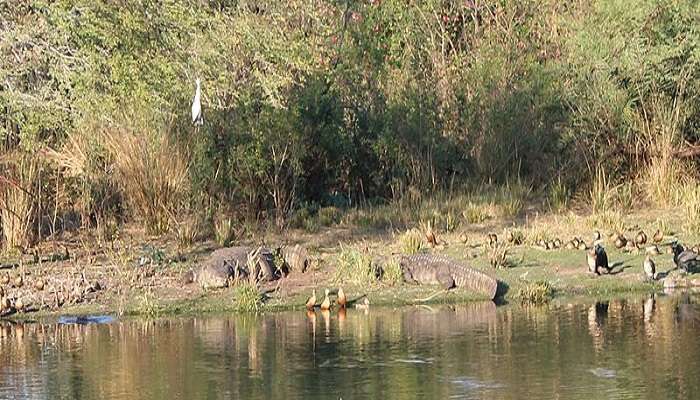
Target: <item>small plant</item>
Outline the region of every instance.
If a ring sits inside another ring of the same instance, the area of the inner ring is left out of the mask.
[[[679,195],[678,203],[681,204],[684,212],[685,220],[685,228],[692,233],[700,233],[700,188],[695,183],[688,183],[680,187],[678,197]]]
[[[567,185],[561,180],[561,177],[558,177],[556,181],[549,185],[549,201],[550,207],[553,211],[558,212],[562,211],[568,207],[568,203],[571,197],[571,192]]]
[[[382,282],[386,283],[392,286],[399,284],[403,281],[403,274],[400,266],[397,261],[392,261],[384,265],[382,269]]]
[[[489,252],[489,261],[492,268],[499,269],[503,269],[512,266],[508,255],[510,248],[508,244],[501,242],[495,242]]]
[[[162,311],[161,307],[158,304],[152,289],[149,289],[140,296],[139,302],[135,310],[136,313],[147,318],[156,318],[161,315]]]
[[[190,219],[186,219],[181,222],[174,222],[173,224],[178,245],[178,249],[182,250],[190,248],[194,243],[198,235],[198,228],[196,222]]]
[[[219,246],[226,247],[230,245],[234,239],[234,235],[233,222],[230,217],[225,217],[222,216],[215,218],[214,224],[215,230],[215,238],[216,242]]]
[[[535,281],[526,283],[518,290],[515,296],[517,299],[524,303],[543,304],[548,302],[553,297],[554,291],[552,285],[546,281]]]
[[[503,217],[511,218],[517,216],[523,208],[526,200],[531,191],[531,187],[518,182],[514,183],[509,183],[501,187],[497,193],[497,201],[500,206],[501,213]]]
[[[242,281],[235,286],[233,290],[234,303],[236,308],[236,311],[246,313],[254,313],[256,314],[262,311],[265,305],[263,302],[262,296],[256,285],[250,282]]]
[[[335,207],[323,207],[318,210],[318,221],[321,226],[330,226],[339,223],[341,219],[341,213],[339,209]]]
[[[410,255],[418,253],[421,249],[422,245],[422,236],[423,236],[419,230],[414,228],[414,229],[409,230],[402,234],[399,239],[400,251],[404,254]]]
[[[603,168],[599,167],[596,171],[589,194],[590,194],[590,202],[593,214],[599,214],[608,211],[612,207],[614,199],[615,199],[617,190],[615,186],[613,186]]]
[[[465,209],[462,214],[465,219],[468,223],[473,224],[480,223],[488,219],[489,215],[485,211],[484,207],[478,205],[470,202]]]
[[[458,220],[452,212],[449,212],[445,215],[444,220],[445,232],[453,232],[458,226]]]
[[[374,284],[377,280],[378,272],[372,262],[371,255],[365,250],[360,250],[356,248],[341,247],[340,253],[338,257],[338,265],[335,273],[334,280],[338,282],[350,282],[362,285],[369,285]]]
[[[613,211],[608,211],[597,214],[592,214],[587,220],[589,226],[594,229],[603,228],[603,229],[615,232],[625,232],[625,224],[623,215],[621,213]]]

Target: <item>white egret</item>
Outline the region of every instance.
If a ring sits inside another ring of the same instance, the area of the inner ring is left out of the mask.
[[[196,90],[192,105],[192,121],[194,125],[203,125],[203,118],[201,104],[201,95],[200,80],[198,77],[196,80]]]

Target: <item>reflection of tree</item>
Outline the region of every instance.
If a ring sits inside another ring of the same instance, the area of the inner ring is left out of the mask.
[[[336,311],[326,314],[296,312],[246,316],[181,319],[150,321],[128,320],[108,325],[83,325],[25,324],[0,322],[0,398],[9,396],[2,390],[24,390],[28,397],[86,398],[246,398],[438,398],[459,397],[461,390],[472,390],[475,398],[559,398],[586,397],[575,390],[624,390],[630,397],[683,398],[699,392],[700,346],[697,340],[698,316],[696,299],[690,296],[650,297],[585,305],[573,304],[538,307],[505,306],[498,309],[491,303],[446,307],[385,309],[373,308],[368,314],[352,309],[341,315]],[[616,370],[625,380],[601,380],[587,370],[600,367]],[[478,384],[488,382],[506,385],[504,390],[479,394]],[[317,317],[322,317],[323,331],[315,336]],[[466,388],[451,382],[477,382]]]

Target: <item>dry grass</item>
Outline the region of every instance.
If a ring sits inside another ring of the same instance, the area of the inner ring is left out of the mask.
[[[161,132],[135,132],[119,130],[106,132],[107,146],[116,167],[118,182],[122,189],[125,197],[135,214],[144,221],[146,232],[150,234],[162,234],[168,231],[171,215],[176,214],[187,189],[188,179],[187,163],[175,144],[170,140],[168,135]]]
[[[399,249],[402,254],[412,255],[417,253],[421,250],[423,238],[423,236],[420,230],[414,228],[403,233],[399,238]]]
[[[233,220],[229,217],[222,216],[218,216],[214,218],[215,238],[216,241],[219,246],[226,247],[230,245],[234,239],[235,235],[235,232],[233,228]]]
[[[2,243],[5,250],[28,247],[34,239],[33,225],[40,205],[39,195],[35,189],[40,182],[40,176],[41,172],[40,159],[36,154],[31,154],[18,151],[0,158],[0,220],[2,224]]]
[[[692,233],[700,233],[700,188],[696,182],[689,182],[678,188],[676,195],[676,204],[680,205],[684,211],[685,229]]]

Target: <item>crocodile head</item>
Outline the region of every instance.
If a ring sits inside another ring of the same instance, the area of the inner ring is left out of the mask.
[[[414,281],[412,267],[411,269],[410,264],[406,256],[403,256],[399,261],[399,265],[401,269],[403,275],[404,281],[409,282],[410,282]]]

